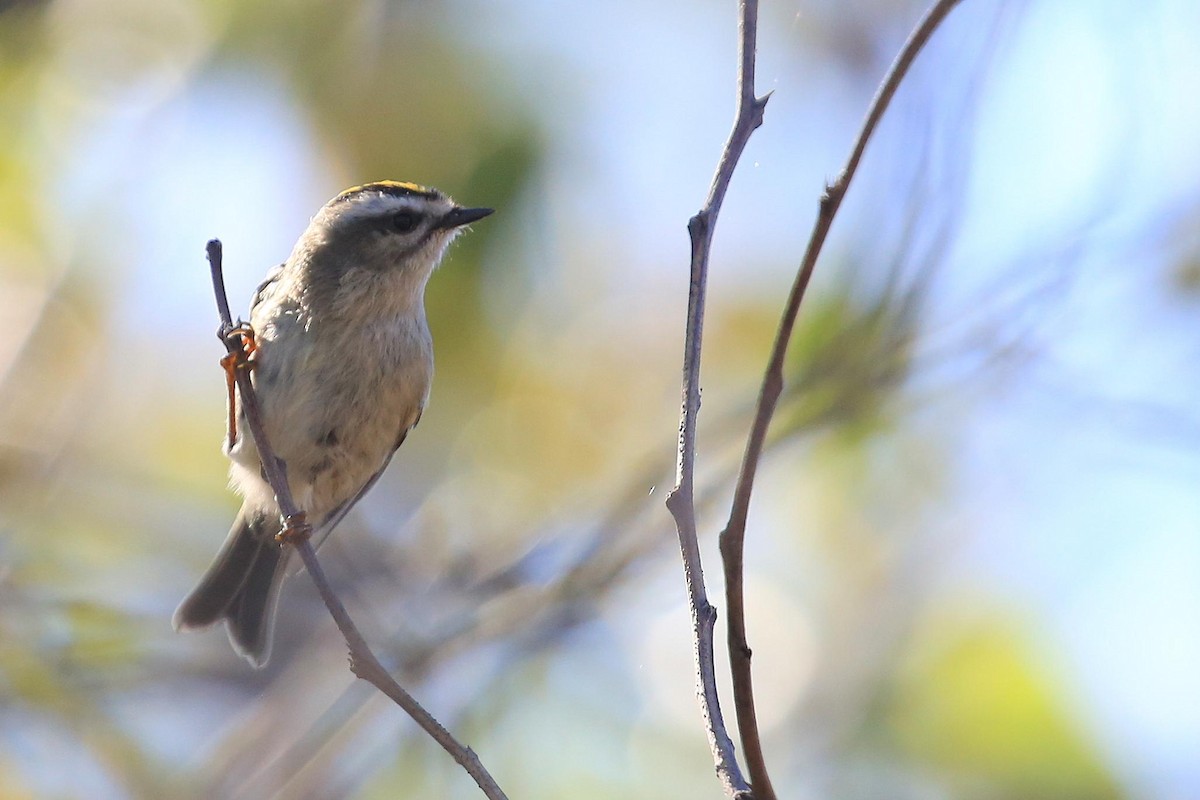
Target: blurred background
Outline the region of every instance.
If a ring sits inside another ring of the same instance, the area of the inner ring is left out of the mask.
[[[428,289],[438,368],[430,407],[383,480],[321,553],[369,641],[415,695],[477,751],[512,798],[719,798],[696,702],[682,568],[664,499],[673,479],[688,259],[686,220],[701,205],[734,113],[735,2],[198,2],[194,0],[12,0],[0,4],[0,781],[3,798],[479,798],[472,781],[398,711],[348,674],[342,642],[306,576],[288,582],[272,662],[257,673],[231,651],[222,630],[176,636],[169,616],[218,548],[239,503],[225,487],[223,379],[204,241],[220,236],[235,311],[327,198],[348,186],[387,177],[426,183],[499,212],[457,243]],[[756,490],[747,539],[748,622],[767,757],[782,798],[1200,798],[1200,225],[1199,7],[1187,0],[971,0],[955,11],[919,60],[876,135],[825,250],[790,353],[788,379]],[[736,175],[716,232],[705,340],[698,488],[709,591],[722,606],[717,544],[766,354],[825,181],[841,168],[873,89],[921,12],[924,0],[790,0],[761,7],[758,91],[774,95]]]

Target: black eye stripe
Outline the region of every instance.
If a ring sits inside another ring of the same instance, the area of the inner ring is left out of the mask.
[[[413,211],[406,210],[398,212],[392,215],[391,220],[391,226],[394,231],[401,233],[410,233],[418,227],[421,221],[421,215]]]

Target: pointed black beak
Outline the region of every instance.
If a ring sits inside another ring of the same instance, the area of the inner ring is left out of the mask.
[[[457,228],[469,224],[492,214],[494,210],[490,208],[466,208],[456,207],[444,215],[438,224],[438,228],[449,229]]]

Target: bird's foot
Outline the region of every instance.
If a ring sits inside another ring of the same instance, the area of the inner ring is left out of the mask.
[[[248,323],[241,323],[224,334],[227,341],[239,339],[241,346],[220,359],[220,363],[225,372],[227,385],[229,414],[228,421],[228,447],[232,448],[237,440],[237,412],[235,391],[238,369],[252,370],[256,364],[250,359],[258,349],[254,331]]]
[[[281,530],[275,537],[276,541],[285,545],[296,545],[308,540],[312,535],[313,530],[311,525],[307,520],[306,512],[300,511],[293,515],[284,516]]]

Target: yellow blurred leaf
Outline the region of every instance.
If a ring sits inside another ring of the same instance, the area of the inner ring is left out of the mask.
[[[902,746],[914,757],[938,766],[959,789],[954,796],[1059,800],[1066,798],[1115,798],[1121,795],[1067,709],[1062,688],[1038,666],[1022,636],[1004,619],[984,619],[966,625],[960,621],[939,622],[929,639],[924,639],[897,692],[891,712],[891,724]]]

